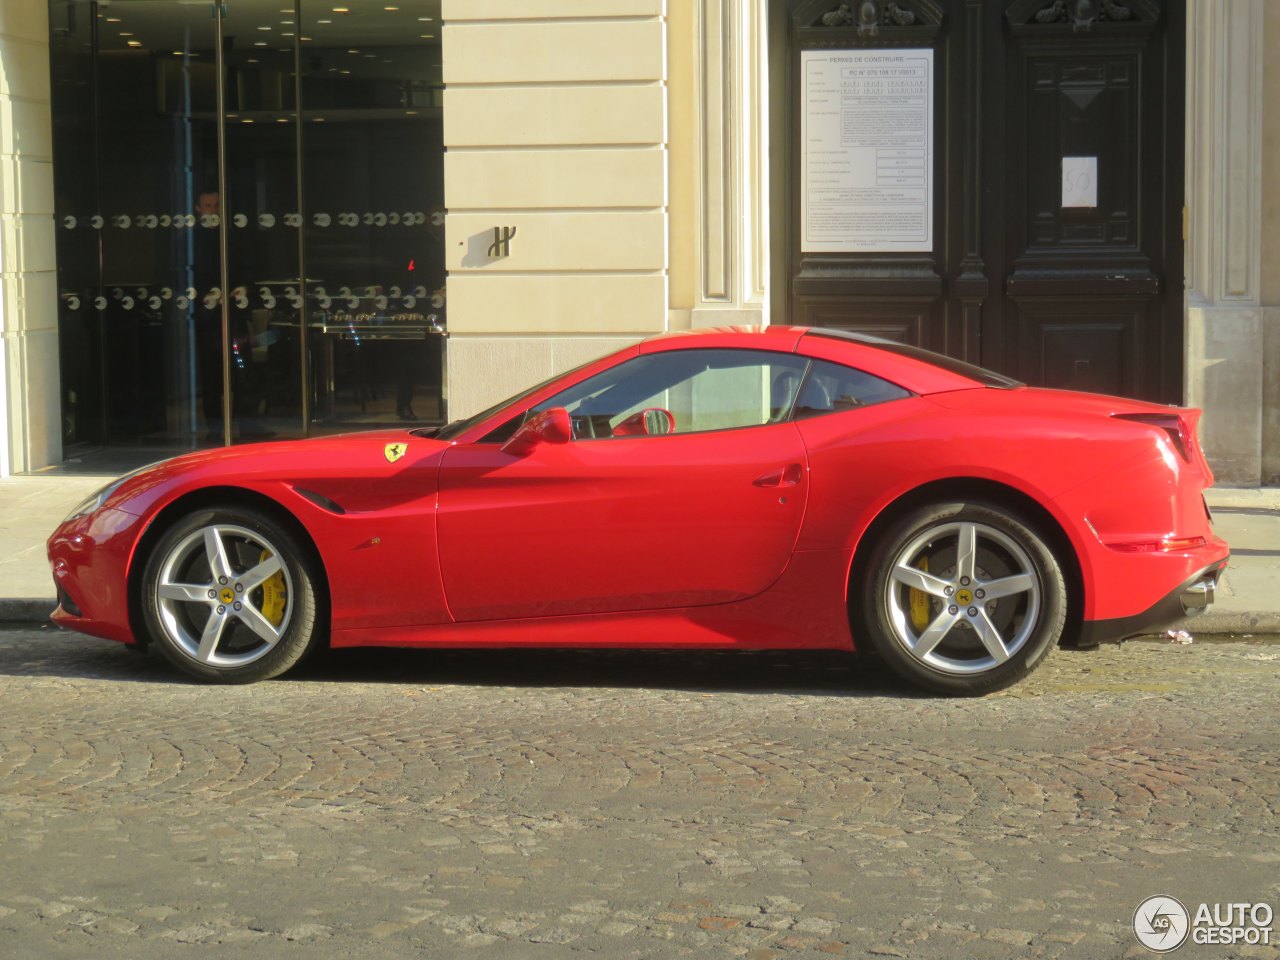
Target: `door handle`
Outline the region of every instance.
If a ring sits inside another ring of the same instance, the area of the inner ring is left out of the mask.
[[[799,485],[803,475],[803,466],[798,463],[793,463],[761,475],[754,480],[753,484],[760,487],[770,488]]]

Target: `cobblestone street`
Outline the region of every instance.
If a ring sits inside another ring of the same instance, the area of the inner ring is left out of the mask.
[[[43,629],[0,632],[0,933],[5,957],[355,956],[497,957],[1141,957],[1130,923],[1137,903],[1158,892],[1189,902],[1266,901],[1280,908],[1280,646],[1255,641],[1193,644],[1135,643],[1088,652],[1058,651],[1034,677],[1001,696],[959,701],[920,697],[845,658],[803,655],[366,652],[331,654],[284,680],[228,689],[187,684],[157,657],[140,657],[114,644]],[[1176,957],[1280,957],[1276,948],[1187,946]]]

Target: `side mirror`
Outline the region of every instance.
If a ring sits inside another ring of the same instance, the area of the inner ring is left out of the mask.
[[[524,423],[502,447],[502,451],[517,456],[526,455],[541,443],[560,444],[569,442],[573,437],[572,423],[567,410],[561,406],[545,410]]]

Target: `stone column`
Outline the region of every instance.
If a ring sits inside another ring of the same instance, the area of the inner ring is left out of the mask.
[[[768,169],[768,101],[766,0],[698,0],[697,25],[700,70],[696,98],[697,174],[695,188],[697,212],[696,289],[691,318],[693,327],[767,323],[769,244]]]
[[[1261,225],[1263,58],[1264,0],[1188,0],[1186,171],[1187,235],[1186,256],[1187,300],[1185,382],[1186,403],[1205,409],[1200,436],[1219,483],[1227,485],[1256,485],[1262,480],[1262,441],[1265,343],[1261,291]]]
[[[31,470],[61,461],[61,420],[54,234],[48,7],[44,0],[3,0],[0,4],[0,336],[0,475]]]
[[[1261,282],[1264,334],[1264,356],[1262,483],[1280,486],[1280,57],[1273,55],[1265,58],[1263,76],[1263,100],[1265,104],[1262,137],[1261,261],[1264,266]],[[1263,49],[1274,52],[1280,45],[1280,3],[1265,3]]]

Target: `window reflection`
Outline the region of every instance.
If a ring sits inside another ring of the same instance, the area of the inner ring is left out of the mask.
[[[533,413],[561,406],[569,411],[576,439],[595,439],[652,434],[654,430],[644,428],[643,414],[650,409],[664,412],[662,433],[689,433],[757,426],[787,419],[809,361],[796,355],[737,349],[702,349],[652,353],[637,357],[588,379],[538,404]]]
[[[305,48],[302,95],[307,111],[303,168],[309,215],[304,225],[309,282],[307,288],[317,421],[336,426],[389,420],[443,422],[446,418],[443,378],[447,302],[444,270],[443,123],[438,9],[429,4],[402,4],[390,13],[402,27],[397,33],[351,32],[349,43]],[[319,43],[349,19],[324,7],[308,7],[302,20],[305,32]]]
[[[164,0],[50,0],[64,439],[67,444],[193,445],[346,429],[362,424],[445,419],[442,127],[438,0],[404,0],[396,5],[353,5],[342,15],[329,5],[261,0],[239,0],[210,17],[211,6]]]

